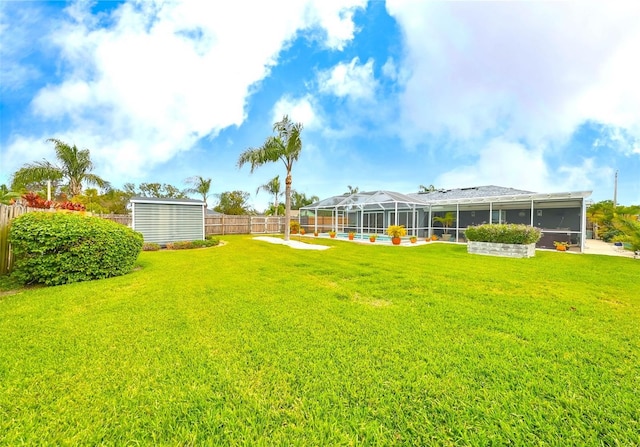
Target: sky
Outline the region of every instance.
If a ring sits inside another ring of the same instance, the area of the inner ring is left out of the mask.
[[[303,124],[302,153],[292,172],[294,190],[323,198],[347,192],[350,186],[363,191],[388,190],[406,193],[418,191],[420,185],[448,188],[496,185],[538,192],[592,191],[592,201],[613,200],[616,171],[618,175],[617,201],[624,205],[640,204],[640,2],[540,1],[312,0],[163,1],[51,2],[0,0],[0,183],[9,184],[12,173],[28,162],[56,159],[49,137],[90,149],[96,173],[119,189],[126,183],[159,182],[185,188],[187,177],[212,178],[212,194],[239,189],[251,193],[250,204],[260,212],[274,199],[258,188],[279,174],[283,182],[286,173],[282,162],[257,168],[236,167],[241,151],[261,146],[284,114]]]

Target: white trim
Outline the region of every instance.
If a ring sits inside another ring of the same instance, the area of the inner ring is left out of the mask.
[[[490,202],[520,202],[542,200],[558,200],[583,199],[591,195],[591,191],[580,191],[576,192],[548,193],[525,194],[498,196],[477,197],[445,200],[433,200],[428,202],[429,204],[434,205],[472,204]]]
[[[183,205],[196,206],[200,206],[204,207],[205,202],[197,201],[187,201],[175,200],[171,201],[165,200],[152,200],[152,198],[146,199],[130,199],[130,202],[132,205],[136,203],[158,204],[173,205]]]

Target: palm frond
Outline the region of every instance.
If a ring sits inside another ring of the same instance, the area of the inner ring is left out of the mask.
[[[57,167],[48,162],[44,161],[45,162],[37,162],[25,165],[13,174],[12,181],[12,185],[24,186],[35,183],[45,182],[49,180],[53,181],[57,181],[63,178],[64,176],[61,170]]]
[[[84,174],[84,181],[87,183],[95,185],[101,188],[106,189],[110,188],[110,184],[109,182],[94,174],[88,173],[89,174]]]

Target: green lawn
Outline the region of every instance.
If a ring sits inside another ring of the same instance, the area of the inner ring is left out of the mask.
[[[139,257],[140,269],[125,277],[0,295],[0,445],[304,445],[558,445],[640,445],[640,260],[539,251],[535,258],[519,260],[468,255],[464,246],[437,243],[409,248],[324,240],[316,242],[334,246],[326,251],[296,250],[253,240],[247,236],[225,237],[225,246],[197,250],[146,252]]]

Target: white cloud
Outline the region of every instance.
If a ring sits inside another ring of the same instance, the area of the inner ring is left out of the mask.
[[[435,184],[439,187],[449,188],[488,185],[498,185],[539,192],[548,192],[586,190],[593,189],[611,176],[613,169],[607,166],[598,166],[593,158],[577,160],[570,165],[552,166],[545,158],[543,149],[530,149],[519,143],[511,142],[503,138],[495,138],[487,143],[479,152],[478,158],[473,160],[468,165],[458,166],[436,177]],[[447,155],[443,154],[441,158]]]
[[[340,63],[328,70],[322,72],[318,74],[319,84],[319,91],[329,93],[342,98],[349,98],[353,100],[364,100],[371,101],[374,97],[377,84],[373,71],[374,59],[370,59],[363,65],[359,63],[359,58],[355,57],[348,63]]]
[[[368,0],[320,0],[313,3],[313,7],[309,9],[308,18],[310,22],[318,24],[324,35],[326,46],[331,49],[339,50],[343,50],[347,42],[353,39],[355,31],[355,25],[353,21],[353,14],[357,8],[365,8]]]
[[[45,159],[52,161],[55,159],[55,153],[52,144],[45,141],[45,137],[39,139],[22,135],[16,135],[11,146],[5,151],[0,152],[1,156],[0,161],[1,168],[0,173],[4,178],[0,178],[0,184],[10,182],[9,176],[25,163],[25,154],[29,156],[28,160],[31,162],[38,161]],[[14,166],[17,168],[11,170],[7,169],[10,166]]]
[[[631,2],[427,2],[419,0],[387,0],[387,10],[398,22],[405,38],[406,56],[402,63],[410,75],[405,86],[402,120],[411,124],[402,128],[413,129],[413,141],[419,141],[426,134],[447,134],[458,139],[483,138],[487,135],[503,135],[514,140],[524,138],[532,144],[568,136],[582,123],[589,120],[627,128],[640,135],[640,68],[637,62],[640,34],[637,22],[640,15],[640,4]]]
[[[581,164],[577,166],[559,166],[553,173],[559,180],[564,191],[585,188],[593,189],[597,186],[601,188],[603,184],[611,183],[614,173],[614,169],[608,166],[598,166],[593,158],[583,159]]]
[[[110,20],[99,20],[89,12],[90,5],[81,1],[68,6],[69,21],[58,25],[49,38],[61,51],[63,80],[42,89],[32,101],[33,112],[54,123],[69,121],[68,127],[56,130],[55,137],[79,141],[91,148],[94,159],[105,162],[105,170],[133,176],[190,148],[202,137],[214,136],[227,127],[240,125],[246,117],[245,106],[248,98],[277,63],[280,52],[305,30],[323,30],[324,43],[330,48],[341,50],[354,35],[353,11],[367,3],[362,0],[341,1],[251,2],[249,12],[246,2],[166,2],[159,0],[122,4],[111,12]],[[8,154],[15,153],[21,143],[16,137],[9,143]],[[313,117],[312,109],[300,102],[300,112]],[[110,28],[100,27],[104,23],[113,23]]]
[[[633,133],[621,127],[607,126],[603,126],[600,132],[600,137],[595,140],[593,144],[593,148],[602,148],[611,149],[619,152],[625,155],[630,155],[636,153],[640,153],[640,133],[634,135]]]
[[[491,185],[511,186],[520,189],[535,191],[544,191],[548,189],[547,183],[549,172],[545,163],[542,151],[538,150],[529,150],[520,144],[514,143],[499,138],[489,142],[480,152],[477,160],[473,164],[458,166],[449,171],[442,174],[434,181],[437,186],[446,188]],[[446,158],[448,154],[444,153],[439,158]]]
[[[396,80],[398,77],[398,70],[396,66],[396,64],[393,58],[389,57],[385,63],[382,67],[382,74],[388,78],[392,80]]]
[[[301,122],[305,128],[310,130],[317,129],[322,127],[322,121],[315,111],[314,99],[311,95],[307,95],[301,98],[294,98],[287,96],[281,98],[275,105],[273,109],[272,120],[274,122],[281,120],[284,115],[288,115],[293,122]]]

